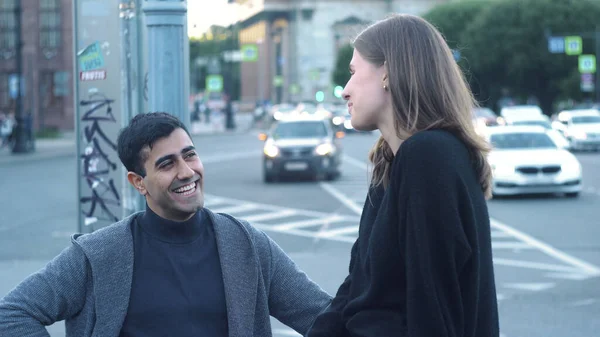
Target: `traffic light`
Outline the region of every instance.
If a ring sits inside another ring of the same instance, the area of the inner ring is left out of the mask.
[[[325,97],[325,95],[323,91],[317,91],[315,95],[315,98],[317,102],[323,102]]]

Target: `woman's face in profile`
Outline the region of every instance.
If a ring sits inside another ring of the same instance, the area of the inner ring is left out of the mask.
[[[384,89],[384,84],[387,85],[385,67],[377,67],[363,58],[355,49],[349,66],[351,77],[344,89],[342,95],[347,102],[352,124],[355,129],[365,131],[371,131],[377,129],[379,124],[382,119],[381,116],[386,109],[386,105],[389,101],[388,96],[389,92]]]

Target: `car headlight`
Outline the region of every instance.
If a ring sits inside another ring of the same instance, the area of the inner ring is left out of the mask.
[[[515,167],[510,165],[502,164],[498,164],[500,165],[492,165],[493,174],[496,175],[502,176],[511,175],[515,173]]]
[[[570,160],[565,163],[564,162],[561,166],[561,170],[566,173],[570,173],[577,174],[581,172],[581,166],[578,160],[574,159],[575,160]]]
[[[353,127],[351,123],[351,120],[346,120],[345,122],[344,120],[344,124],[343,122],[345,128],[348,129],[352,129]]]
[[[343,121],[342,117],[338,116],[337,116],[335,117],[334,117],[332,121],[334,125],[339,125],[343,123]]]
[[[269,157],[273,158],[279,155],[279,148],[272,144],[267,144],[266,146],[265,144],[264,151],[263,149],[265,155]]]
[[[325,144],[320,144],[320,145],[316,147],[315,152],[318,155],[322,155],[320,156],[326,155],[335,151],[335,147],[332,144],[328,143],[323,143]]]

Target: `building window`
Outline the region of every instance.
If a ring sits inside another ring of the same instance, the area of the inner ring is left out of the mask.
[[[0,3],[0,56],[4,58],[9,58],[14,55],[16,44],[16,35],[17,31],[16,29],[15,6],[15,0],[2,0]]]
[[[61,43],[61,14],[58,0],[40,0],[40,16],[39,20],[40,34],[40,46],[43,48],[50,48],[54,49],[60,47]]]

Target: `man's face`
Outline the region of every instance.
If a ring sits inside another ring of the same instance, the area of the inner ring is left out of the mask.
[[[154,143],[152,149],[147,148],[142,151],[148,151],[148,155],[144,165],[146,176],[142,177],[132,172],[128,172],[128,179],[145,198],[150,209],[163,218],[175,221],[184,221],[192,217],[204,205],[203,182],[204,168],[189,136],[183,129],[177,128],[168,137],[160,139]]]

